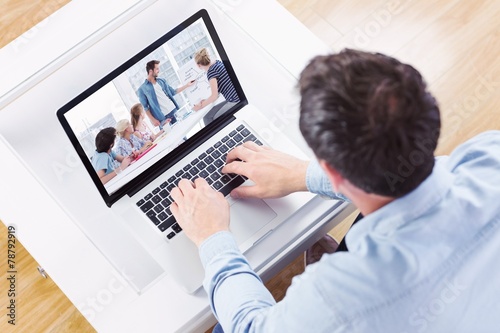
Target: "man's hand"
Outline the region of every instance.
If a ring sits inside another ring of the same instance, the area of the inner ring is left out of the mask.
[[[267,147],[260,146],[253,142],[248,141],[229,152],[227,156],[227,164],[222,170],[223,173],[233,173],[245,176],[256,184],[252,186],[241,186],[235,189],[231,192],[231,196],[237,198],[253,197],[260,198],[275,198],[284,196],[294,192],[307,190],[306,181],[306,173],[309,162],[300,160],[294,157]]]
[[[201,178],[197,178],[194,183],[186,179],[182,179],[176,188],[171,191],[171,195],[174,201],[171,205],[171,210],[178,223],[186,234],[198,247],[210,236],[220,231],[229,230],[229,204],[221,193],[213,190],[205,180]]]

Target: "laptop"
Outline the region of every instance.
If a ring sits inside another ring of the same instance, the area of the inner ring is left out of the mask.
[[[252,186],[251,181],[239,175],[226,175],[221,173],[228,152],[246,141],[252,141],[259,145],[266,145],[304,159],[306,155],[280,132],[275,134],[271,143],[259,136],[259,130],[270,125],[266,116],[248,101],[207,11],[200,10],[126,61],[59,109],[57,117],[104,202],[119,217],[123,217],[123,227],[128,229],[175,282],[187,292],[192,293],[201,287],[204,274],[196,246],[186,237],[170,211],[171,198],[170,192],[183,177],[193,180],[199,177],[205,178],[213,188],[223,193],[230,203],[231,229],[241,250],[245,252],[259,243],[315,196],[308,193],[295,193],[284,198],[268,200],[252,199],[233,199],[228,194],[236,186]],[[152,108],[141,95],[141,86],[148,85],[146,64],[152,60],[159,61],[159,77],[171,87],[169,96],[161,86],[173,109],[161,109],[167,103],[157,103],[166,121],[161,131],[146,115],[144,121],[156,138],[147,140],[124,129],[123,138],[115,137],[109,150],[96,147],[96,137],[114,127],[122,120],[131,120],[131,108],[141,102],[144,109]],[[204,48],[211,59],[226,70],[228,82],[217,83],[231,86],[231,103],[221,93],[214,102],[196,112],[192,107],[212,94],[207,74],[195,64],[194,54]],[[132,139],[128,135],[136,135],[138,143],[130,143],[131,155],[122,146]],[[127,167],[121,167],[121,158],[128,158],[132,161]],[[106,166],[95,161],[104,157],[107,161]]]

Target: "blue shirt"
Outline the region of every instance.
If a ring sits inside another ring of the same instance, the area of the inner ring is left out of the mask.
[[[345,240],[350,251],[324,255],[320,261],[307,267],[304,273],[294,278],[283,301],[276,303],[239,250],[230,232],[221,232],[213,235],[200,246],[200,254],[206,273],[204,283],[213,311],[226,332],[407,332],[498,332],[500,325],[500,266],[498,260],[500,249],[500,131],[491,131],[479,135],[458,147],[450,156],[437,158],[432,174],[415,190],[368,215],[350,229]],[[308,188],[313,192],[325,192],[326,176],[320,173],[316,163],[311,163],[308,173]],[[331,189],[328,195],[335,197]]]
[[[161,121],[165,120],[166,117],[164,113],[161,109],[152,83],[146,79],[144,83],[141,85],[137,91],[138,98],[144,109],[150,111],[154,118],[161,122]],[[156,78],[156,82],[160,85],[162,89],[170,100],[175,104],[175,110],[165,110],[165,113],[172,113],[180,108],[173,96],[177,94],[176,89],[172,88],[164,79],[160,78]]]
[[[116,159],[116,154],[113,150],[108,154],[107,152],[103,152],[99,153],[96,149],[93,154],[91,163],[96,171],[97,172],[101,170],[104,170],[106,175],[112,172],[117,166],[115,161]]]
[[[217,79],[218,92],[223,95],[226,101],[236,103],[240,102],[237,92],[234,86],[224,65],[220,60],[216,60],[214,64],[211,65],[207,71],[207,79],[209,80],[213,78]]]

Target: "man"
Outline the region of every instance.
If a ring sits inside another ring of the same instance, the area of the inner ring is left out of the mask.
[[[309,163],[251,143],[246,143],[230,152],[222,172],[243,174],[251,179],[256,185],[233,190],[232,197],[279,197],[293,192],[307,190],[324,195],[349,198],[365,217],[352,227],[346,237],[348,251],[323,256],[320,261],[307,267],[306,272],[295,278],[284,299],[277,304],[238,249],[229,230],[229,207],[222,195],[213,191],[203,179],[197,179],[194,184],[184,179],[171,193],[175,201],[171,209],[186,234],[198,246],[206,274],[204,283],[213,311],[226,332],[497,332],[500,309],[500,269],[497,258],[500,251],[500,132],[494,131],[481,134],[463,144],[447,157],[433,158],[440,131],[439,109],[421,76],[414,68],[384,55],[345,50],[337,54],[314,58],[302,73],[299,82],[301,97],[300,129],[319,161]]]
[[[169,122],[172,124],[176,123],[175,112],[179,109],[179,105],[173,97],[195,83],[193,81],[189,82],[185,85],[175,89],[168,85],[165,79],[158,77],[160,69],[158,60],[151,60],[146,65],[146,70],[148,75],[144,83],[139,88],[137,92],[140,102],[143,106],[146,113],[154,126],[159,126],[161,130],[165,123]]]

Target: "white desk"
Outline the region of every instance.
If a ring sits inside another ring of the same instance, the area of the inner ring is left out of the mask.
[[[37,76],[27,75],[38,82],[30,89],[29,82],[5,89],[11,92],[0,103],[0,133],[6,140],[0,140],[0,153],[4,162],[0,167],[0,218],[8,225],[15,224],[18,237],[32,255],[99,332],[203,332],[214,323],[204,290],[188,296],[171,282],[168,275],[158,271],[158,278],[139,294],[127,280],[141,274],[141,265],[153,269],[154,263],[148,263],[139,251],[126,262],[115,253],[125,249],[108,247],[109,237],[118,237],[125,243],[135,241],[125,230],[118,233],[120,220],[113,216],[103,202],[71,147],[55,117],[55,111],[65,102],[97,80],[100,76],[165,32],[163,13],[173,11],[185,17],[203,7],[209,11],[249,100],[262,110],[269,110],[269,127],[258,133],[270,143],[276,130],[286,129],[292,140],[306,151],[306,146],[298,134],[298,115],[295,79],[299,71],[312,55],[326,52],[327,48],[280,6],[276,2],[267,0],[241,1],[237,0],[189,1],[139,1],[136,12],[127,14],[119,23],[108,25],[95,34],[91,13],[96,11],[82,12],[83,0],[73,0],[64,9],[65,17],[56,16],[39,31],[39,38],[46,43],[33,42],[32,47],[50,50],[51,31],[69,30],[61,27],[74,15],[73,28],[85,42],[88,48],[75,59],[67,53],[62,65],[49,61],[50,66],[37,69]],[[339,215],[332,211],[332,202],[316,197],[304,209],[246,254],[251,264],[266,281],[323,234],[353,211],[353,207],[343,204],[344,209]],[[7,54],[2,51],[0,57],[13,68],[25,60],[18,54]],[[112,12],[116,7],[111,0],[97,2]],[[94,70],[80,66],[85,59],[99,59],[99,62],[91,62]],[[62,36],[56,43],[70,45],[71,36]],[[132,269],[132,273],[123,270],[122,264]],[[8,78],[4,78],[1,87],[8,85]],[[117,13],[111,13],[110,17],[124,17]],[[31,209],[26,209],[26,202],[31,202]],[[96,5],[97,1],[86,1],[90,5]]]

